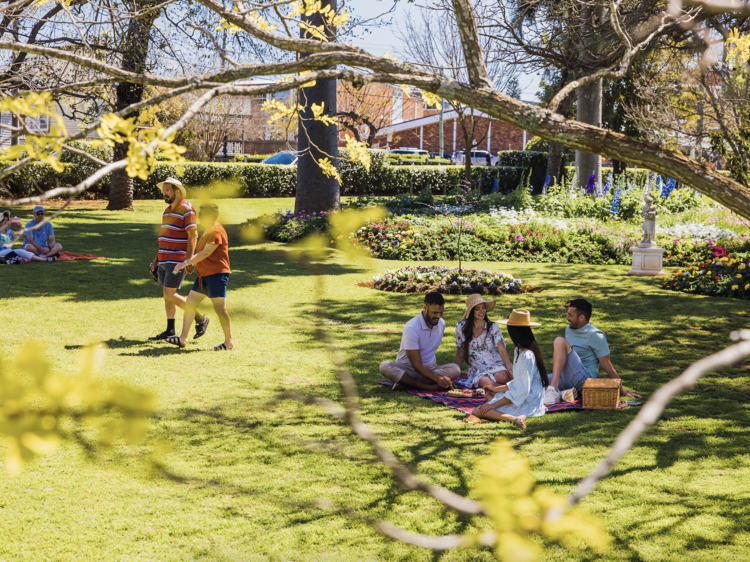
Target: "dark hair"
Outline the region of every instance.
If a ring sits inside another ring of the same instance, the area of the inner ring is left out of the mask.
[[[440,293],[434,291],[432,292],[428,292],[425,296],[424,300],[424,304],[429,305],[438,305],[443,306],[445,305],[445,301],[443,297]]]
[[[203,213],[214,216],[214,217],[218,217],[219,213],[218,205],[214,203],[205,203],[200,206],[199,214],[203,214]]]
[[[469,349],[470,343],[473,338],[474,314],[476,310],[476,304],[472,309],[470,314],[463,327],[464,342],[463,347],[463,354],[467,365],[470,365]],[[492,322],[486,313],[485,316],[485,321],[486,325],[485,329],[489,332]]]
[[[549,381],[542,353],[530,327],[526,326],[515,326],[507,325],[508,333],[517,350],[524,349],[531,350],[535,355],[537,367],[539,371],[544,388],[548,387]]]
[[[580,298],[579,299],[575,299],[566,304],[567,307],[571,307],[576,309],[579,315],[583,314],[588,322],[591,318],[592,312],[592,307],[591,303],[584,299]]]

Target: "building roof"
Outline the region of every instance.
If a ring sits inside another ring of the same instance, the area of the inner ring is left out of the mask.
[[[429,115],[423,117],[402,122],[380,129],[377,134],[378,137],[383,135],[395,133],[439,123],[440,119],[439,110],[437,113]],[[443,111],[443,121],[457,119],[458,115],[455,110],[452,109]],[[492,117],[482,112],[477,112],[473,116],[497,120],[497,118]]]

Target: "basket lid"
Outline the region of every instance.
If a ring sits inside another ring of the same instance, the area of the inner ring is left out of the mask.
[[[608,378],[589,378],[584,382],[583,389],[610,388],[619,388],[621,383],[621,379],[612,379]]]

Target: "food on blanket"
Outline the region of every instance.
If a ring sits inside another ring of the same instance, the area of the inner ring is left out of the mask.
[[[464,391],[461,389],[457,389],[456,388],[449,390],[447,393],[448,396],[455,397],[465,397]]]
[[[485,392],[483,388],[477,388],[479,389],[475,389],[474,392],[475,396],[479,397],[483,397],[485,396]]]
[[[473,398],[477,396],[484,396],[483,389],[479,395],[476,390],[469,389],[465,389],[455,388],[448,391],[447,395],[452,397],[469,398]]]

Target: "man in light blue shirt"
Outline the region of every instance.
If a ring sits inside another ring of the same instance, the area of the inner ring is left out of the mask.
[[[440,293],[430,292],[425,295],[423,309],[420,314],[408,321],[404,327],[400,349],[395,362],[385,361],[380,364],[380,373],[394,383],[392,390],[398,390],[407,387],[430,391],[449,390],[452,386],[452,381],[460,376],[460,367],[454,363],[437,365],[436,352],[443,338],[446,323],[442,319],[445,301]]]
[[[573,402],[580,393],[584,383],[589,378],[597,378],[600,364],[611,379],[621,379],[611,363],[610,352],[605,333],[589,322],[593,305],[584,299],[575,299],[568,304],[568,312],[566,318],[569,324],[566,328],[565,337],[557,337],[554,343],[553,368],[552,377],[544,395],[544,404],[549,405],[562,401]],[[638,394],[626,392],[620,383],[620,395],[641,398]]]
[[[55,241],[54,230],[52,224],[48,222],[44,222],[45,210],[42,206],[36,206],[33,211],[34,218],[25,225],[26,229],[34,228],[34,230],[30,230],[25,233],[25,250],[39,256],[49,257],[58,256],[62,250],[62,246]]]

